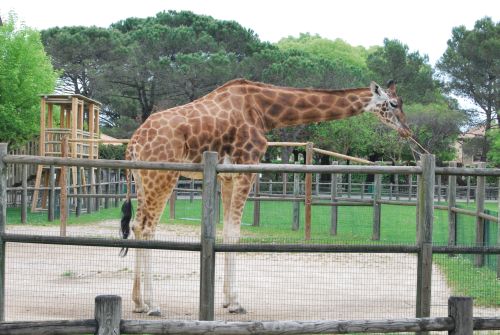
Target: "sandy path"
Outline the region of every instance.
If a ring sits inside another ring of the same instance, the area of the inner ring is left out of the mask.
[[[299,254],[243,253],[238,255],[238,282],[241,302],[248,312],[244,315],[229,315],[222,307],[223,257],[217,256],[216,275],[216,319],[235,320],[269,320],[348,319],[413,317],[415,308],[416,256],[403,254]],[[7,251],[6,299],[7,305],[6,320],[26,320],[84,318],[93,318],[93,298],[100,294],[117,294],[123,297],[124,318],[139,318],[144,316],[131,313],[132,307],[130,295],[133,277],[134,255],[133,251],[125,258],[119,258],[117,248],[105,248],[8,243]],[[157,289],[157,297],[163,312],[163,317],[173,319],[196,319],[198,310],[199,270],[199,254],[195,252],[165,251],[153,251],[154,283]],[[437,316],[447,316],[447,301],[450,291],[442,274],[435,266],[433,272],[433,298],[432,315]],[[92,225],[72,226],[68,227],[68,236],[82,236],[117,237],[118,221],[107,221]],[[158,233],[158,239],[193,241],[199,240],[199,226],[168,226],[162,225]],[[57,235],[58,227],[9,226],[7,232]],[[476,309],[476,315],[494,315],[494,310]]]

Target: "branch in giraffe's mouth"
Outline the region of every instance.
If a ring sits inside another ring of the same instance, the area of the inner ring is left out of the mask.
[[[410,136],[406,138],[410,140],[413,142],[409,142],[415,144],[419,150],[416,150],[411,144],[410,146],[411,150],[419,155],[423,153],[428,154],[430,154],[430,152],[424,148],[421,144],[416,141],[413,137]]]

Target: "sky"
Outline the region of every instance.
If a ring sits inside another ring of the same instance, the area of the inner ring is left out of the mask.
[[[366,47],[383,44],[383,38],[397,39],[407,45],[411,51],[419,51],[421,55],[428,55],[432,66],[444,52],[453,27],[464,25],[469,29],[473,28],[475,21],[485,16],[490,16],[496,23],[500,18],[500,0],[384,0],[380,1],[368,0],[246,0],[150,0],[134,1],[88,0],[84,1],[52,0],[0,0],[0,14],[3,19],[12,9],[26,26],[37,29],[44,29],[56,26],[71,26],[76,25],[108,27],[112,23],[130,17],[141,17],[154,16],[157,12],[171,10],[189,10],[197,14],[209,15],[217,19],[233,20],[257,33],[261,40],[277,43],[282,37],[297,36],[301,33],[318,34],[324,38],[333,39],[340,38],[354,46],[360,45]]]

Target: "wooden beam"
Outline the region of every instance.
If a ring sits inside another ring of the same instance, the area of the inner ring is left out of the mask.
[[[485,242],[485,220],[479,214],[484,213],[485,205],[485,176],[477,176],[476,195],[476,237],[475,241],[477,246],[483,246]],[[485,259],[484,255],[479,254],[475,256],[474,264],[476,267],[480,267],[484,265],[484,261]],[[485,162],[480,162],[477,166],[478,168],[483,169],[487,166]]]
[[[217,177],[216,168],[218,157],[217,153],[208,151],[203,154],[204,171],[203,172],[202,214],[201,231],[201,245],[200,268],[200,283],[199,320],[214,320],[215,274],[215,252],[216,220],[215,216],[216,210]]]
[[[447,202],[448,204],[448,245],[456,245],[456,224],[457,226],[456,217],[456,212],[453,211],[452,208],[456,207],[456,176],[450,175],[448,178]],[[454,162],[450,162],[449,165],[451,167],[456,167],[458,163]]]
[[[77,140],[78,118],[78,99],[75,97],[72,98],[71,120],[71,139],[73,140]],[[71,150],[71,157],[73,158],[77,158],[77,143],[76,141],[72,141]]]
[[[375,165],[375,163],[367,160],[351,156],[338,153],[321,149],[315,148],[313,148],[314,152],[315,152],[326,155],[346,160],[354,161],[359,163],[371,165]]]
[[[432,261],[432,237],[434,210],[433,201],[434,203],[435,161],[435,155],[426,154],[421,156],[421,160],[422,174],[419,179],[418,192],[418,217],[419,219],[417,229],[417,244],[420,248],[417,260],[417,285],[416,314],[417,317],[429,317],[431,305]]]
[[[305,176],[305,240],[310,240],[311,236],[311,230],[312,208],[312,173],[306,173]],[[306,158],[305,165],[312,165],[313,155],[313,143],[308,142],[306,146]]]
[[[8,152],[8,147],[7,143],[0,143],[0,322],[5,321],[5,264],[6,266],[5,257],[5,242],[2,236],[5,231],[5,227],[7,223],[7,218],[6,214],[7,208],[7,165],[3,162],[3,158]]]
[[[307,144],[307,142],[268,142],[268,146],[284,146],[288,147],[297,146],[306,146]]]
[[[90,140],[94,140],[94,130],[95,132],[94,125],[94,115],[95,117],[94,110],[94,104],[89,104],[89,122],[88,120],[89,126],[89,138]],[[89,148],[89,157],[90,159],[94,159],[94,145],[92,141]]]
[[[67,167],[63,166],[62,165],[60,175],[60,185],[59,183],[60,189],[60,236],[66,236],[67,217],[68,213],[67,194]],[[67,136],[64,136],[61,143],[61,155],[64,159],[68,157],[68,140]]]
[[[45,116],[46,102],[44,97],[43,96],[41,100],[40,117],[40,128],[39,149],[39,155],[44,157],[45,153],[45,136],[46,120]]]

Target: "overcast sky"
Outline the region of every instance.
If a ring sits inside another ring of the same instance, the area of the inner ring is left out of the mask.
[[[500,16],[500,1],[496,0],[381,0],[377,1],[369,0],[298,0],[164,0],[121,1],[101,0],[72,1],[64,0],[0,0],[0,14],[4,19],[10,10],[14,11],[27,26],[38,29],[43,29],[55,26],[92,25],[106,27],[115,22],[130,17],[141,17],[154,16],[157,12],[165,10],[189,10],[195,13],[209,15],[217,19],[234,20],[256,32],[262,40],[276,42],[284,37],[297,35],[307,32],[331,39],[341,38],[352,45],[361,45],[365,47],[382,44],[384,38],[397,39],[408,45],[411,51],[418,51],[429,56],[432,66],[444,51],[453,26],[464,25],[471,30],[475,21],[487,15],[498,21]]]

